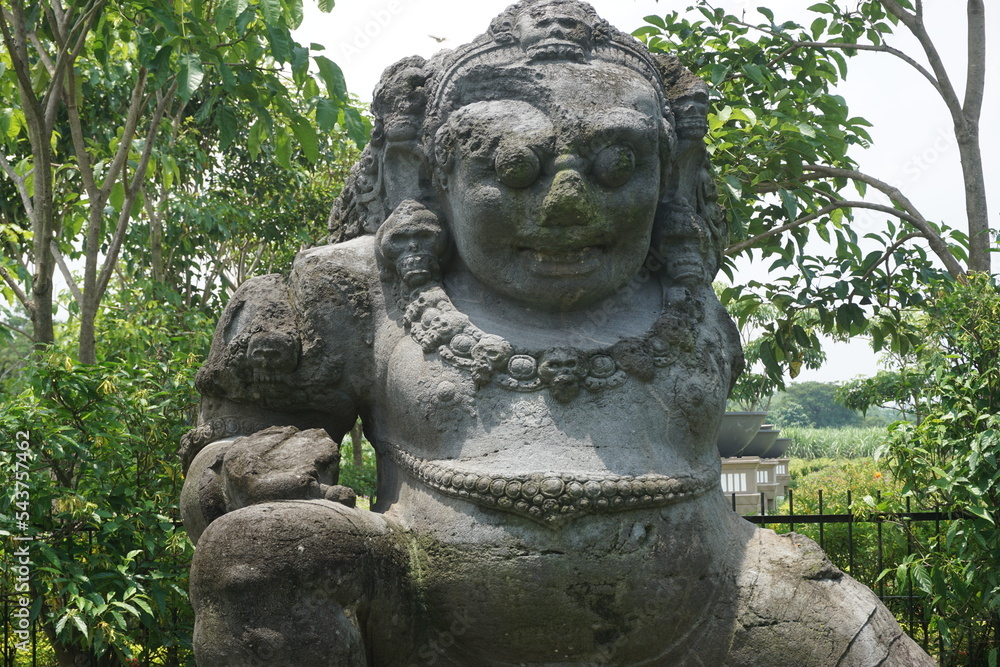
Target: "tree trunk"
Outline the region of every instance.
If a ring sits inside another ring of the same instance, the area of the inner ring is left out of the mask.
[[[991,238],[988,215],[987,198],[980,145],[977,126],[966,132],[956,131],[964,179],[969,240],[969,258],[968,271],[991,274]]]
[[[359,419],[353,428],[351,432],[353,464],[356,469],[360,469],[363,465],[363,434],[362,423]]]
[[[33,146],[35,147],[34,182],[32,226],[33,236],[34,271],[31,291],[34,308],[32,315],[33,335],[36,349],[40,349],[54,342],[53,309],[53,277],[55,269],[55,259],[50,248],[54,235],[54,210],[52,198],[52,170],[49,152],[47,148],[49,139],[42,128],[29,128]],[[45,146],[40,150],[36,149]]]
[[[78,352],[79,362],[83,364],[96,364],[96,332],[95,327],[98,308],[98,301],[91,292],[85,292],[84,301],[80,306],[80,332]]]
[[[163,248],[163,227],[159,210],[149,214],[150,241],[152,276],[154,282],[159,283],[163,283],[165,279]]]

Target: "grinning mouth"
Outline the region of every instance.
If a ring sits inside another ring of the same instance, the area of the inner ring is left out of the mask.
[[[591,273],[599,267],[604,250],[603,246],[585,246],[587,247],[566,250],[527,248],[519,249],[522,257],[526,259],[528,270],[538,275],[554,277],[571,276],[581,276]]]

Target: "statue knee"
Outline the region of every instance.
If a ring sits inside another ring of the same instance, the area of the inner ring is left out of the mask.
[[[191,598],[196,614],[195,643],[199,664],[212,664],[213,655],[227,656],[225,664],[291,665],[295,664],[340,665],[364,664],[365,644],[362,629],[373,610],[369,607],[376,574],[383,577],[386,569],[377,563],[395,549],[391,526],[379,515],[326,501],[285,501],[251,506],[222,516],[209,526],[197,545],[191,573]],[[232,662],[234,655],[243,655],[242,661]]]

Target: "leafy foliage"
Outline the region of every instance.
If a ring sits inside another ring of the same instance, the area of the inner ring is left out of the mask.
[[[910,561],[920,544],[931,543],[937,538],[933,524],[903,521],[885,517],[885,513],[907,511],[908,506],[901,496],[902,482],[895,478],[884,464],[867,457],[851,459],[822,458],[803,461],[793,461],[790,470],[793,492],[778,510],[783,514],[852,514],[860,520],[853,523],[794,524],[795,531],[819,542],[832,562],[878,593],[901,622],[916,621],[910,627],[916,640],[925,642],[933,637],[928,610],[916,599],[908,609],[907,598],[920,592],[909,577],[886,576],[886,569]],[[787,532],[791,525],[774,526],[778,532]],[[913,510],[934,508],[913,506]]]
[[[899,568],[898,577],[912,577],[933,602],[935,626],[949,649],[948,664],[996,664],[1000,640],[1000,440],[1000,292],[990,276],[974,275],[961,282],[943,283],[927,309],[923,341],[912,358],[911,371],[923,384],[919,400],[922,418],[918,423],[900,422],[894,425],[890,441],[881,449],[899,478],[905,480],[905,494],[964,514],[967,518],[951,523],[944,541],[924,543],[924,549]],[[903,386],[899,400],[909,399],[909,387]]]
[[[78,258],[86,264],[82,280],[69,279],[80,324],[79,355],[84,363],[96,360],[94,324],[132,221],[145,216],[150,224],[152,253],[164,243],[158,236],[166,210],[155,211],[158,195],[220,169],[216,159],[242,144],[253,163],[262,157],[291,172],[294,159],[315,164],[332,144],[348,139],[360,147],[367,139],[368,126],[347,95],[343,75],[334,62],[293,41],[290,30],[302,23],[302,0],[225,0],[217,4],[183,0],[88,0],[63,6],[62,0],[52,0],[27,7],[16,0],[0,17],[4,50],[0,52],[0,99],[11,100],[11,108],[0,107],[0,166],[15,196],[7,199],[0,236],[5,248],[0,263],[4,302],[17,302],[32,315],[29,335],[39,344],[54,342],[52,278],[57,260]]]
[[[839,402],[837,396],[838,385],[832,383],[812,382],[802,382],[789,385],[775,400],[776,409],[781,406],[788,404],[794,404],[802,409],[813,426],[821,428],[835,428],[845,426],[855,426],[860,425],[862,420],[861,416]]]
[[[102,322],[104,356],[94,365],[78,365],[66,351],[56,348],[34,357],[0,400],[0,438],[11,443],[18,431],[30,432],[32,460],[27,481],[31,499],[24,507],[37,540],[32,543],[34,610],[63,665],[80,655],[102,656],[100,664],[123,664],[126,659],[144,659],[150,664],[179,665],[190,659],[191,612],[186,595],[186,580],[192,549],[181,524],[177,505],[182,479],[175,453],[178,439],[189,426],[196,395],[192,380],[209,341],[211,322],[196,313],[182,315],[168,303],[155,301],[152,292],[119,295],[119,310]],[[5,492],[0,526],[4,534],[23,533],[12,521],[22,499],[15,496],[16,454],[6,450],[0,456]]]
[[[824,514],[839,514],[854,513],[862,516],[873,511],[899,505],[898,501],[901,485],[884,466],[867,457],[850,459],[824,458],[793,462],[790,469],[794,513],[812,515],[820,514],[820,497],[822,492],[823,505],[822,509]],[[830,524],[823,527],[822,544],[830,559],[870,586],[875,586],[882,571],[883,562],[895,563],[903,561],[906,555],[906,543],[899,531],[886,532],[883,536],[882,552],[880,556],[875,526],[859,523],[851,528],[853,535],[849,536],[846,524]],[[796,531],[820,542],[819,524],[804,524],[795,526]],[[779,509],[779,513],[789,513],[789,503],[787,498]],[[848,537],[855,537],[855,547],[851,549]],[[851,491],[851,506],[848,505],[847,489]]]
[[[377,472],[375,451],[367,440],[363,440],[361,465],[359,467],[353,457],[353,443],[350,435],[346,435],[340,447],[341,458],[340,465],[339,484],[350,487],[357,493],[359,506],[368,508],[375,497],[377,486]]]
[[[674,12],[664,17],[650,16],[636,34],[654,51],[672,52],[715,87],[707,141],[721,186],[720,199],[728,213],[733,242],[726,254],[771,267],[768,279],[723,289],[722,301],[742,326],[767,307],[778,314],[759,323],[758,356],[770,384],[781,388],[786,374],[794,377],[809,351],[818,350],[820,340],[803,324],[803,313],[816,332],[846,337],[869,333],[875,348],[907,353],[919,342],[919,335],[901,321],[901,311],[922,304],[926,285],[947,272],[960,273],[967,254],[965,233],[924,220],[900,192],[858,170],[848,151],[869,145],[868,122],[851,114],[845,100],[833,92],[833,86],[847,75],[849,58],[860,49],[887,50],[884,41],[905,16],[908,27],[913,7],[905,3],[864,2],[848,12],[833,0],[812,4],[815,19],[807,26],[779,21],[766,6],[758,9],[764,20],[753,25],[702,0],[694,7],[701,15],[695,20]],[[852,223],[858,210],[885,220],[881,228],[860,237]],[[862,199],[870,186],[891,198],[892,205],[873,204]],[[850,186],[857,195],[843,193]]]

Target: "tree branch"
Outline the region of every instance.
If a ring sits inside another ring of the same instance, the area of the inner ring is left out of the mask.
[[[863,182],[877,189],[902,208],[906,215],[897,216],[909,222],[921,232],[928,241],[931,248],[944,264],[951,275],[956,278],[966,272],[952,253],[947,244],[919,211],[899,189],[885,182],[858,171],[821,165],[807,164],[805,168],[824,175],[837,178],[844,178]]]
[[[65,89],[60,83],[61,77],[72,75],[73,65],[85,44],[87,35],[103,4],[103,0],[99,0],[81,16],[74,28],[63,35],[65,41],[59,45],[59,50],[51,83],[45,99],[44,108],[44,116],[47,128],[53,127],[59,99]],[[65,14],[56,22],[68,23],[71,19],[71,15]],[[72,32],[79,30],[75,43],[71,44]],[[75,90],[68,90],[69,95],[74,95]],[[65,24],[62,28],[65,32]]]
[[[39,58],[49,75],[50,79],[55,77],[56,65],[46,51],[45,52],[44,46],[35,32],[32,32],[27,35]]]
[[[25,19],[21,0],[14,0],[11,4],[11,12],[4,11],[0,7],[0,33],[10,56],[11,64],[18,82],[18,86],[24,99],[26,113],[39,114],[38,100],[34,93],[30,72],[28,68],[27,39],[25,28]],[[11,24],[14,30],[12,35],[10,28]]]
[[[35,338],[23,330],[8,323],[0,321],[0,325],[13,332],[21,335],[26,338],[33,343],[35,342]]]
[[[942,96],[945,94],[937,78],[922,65],[909,55],[895,48],[884,45],[873,45],[832,42],[818,42],[807,41],[793,43],[797,46],[815,48],[834,48],[842,50],[856,50],[887,53],[905,62],[927,79]]]
[[[0,265],[0,276],[4,281],[10,287],[17,297],[22,306],[28,311],[29,316],[34,314],[35,307],[34,304],[14,277],[10,273],[6,267]]]
[[[904,61],[926,78],[939,92],[944,97],[944,92],[940,90],[940,84],[934,75],[909,55],[895,48],[884,45],[874,45],[851,43],[804,41],[795,40],[783,32],[774,30],[740,21],[733,21],[736,25],[760,31],[788,42],[790,47],[769,62],[769,66],[774,64],[793,51],[798,48],[835,48],[841,50],[858,50],[888,53]],[[737,78],[742,75],[732,77]]]
[[[61,273],[66,281],[71,293],[78,304],[82,306],[84,302],[82,293],[64,258],[59,249],[57,244],[54,240],[49,244],[52,254],[56,261]]]
[[[733,255],[745,249],[755,245],[761,240],[782,234],[830,213],[836,209],[859,208],[874,210],[893,215],[914,224],[915,219],[907,213],[898,209],[884,205],[861,201],[837,200],[815,212],[788,223],[768,230],[756,236],[731,245],[725,251],[725,255]]]
[[[103,197],[107,197],[127,159],[143,108],[146,104],[145,95],[145,86],[148,74],[148,70],[144,67],[140,67],[137,80],[133,88],[128,111],[126,117],[126,122],[118,148],[106,175],[101,189]]]
[[[131,209],[146,177],[146,173],[155,140],[165,113],[176,92],[177,84],[175,79],[166,93],[159,95],[158,103],[149,123],[142,152],[131,181],[126,187],[126,191],[115,232],[108,249],[104,264],[97,279],[97,294],[102,295],[106,289],[124,239],[131,213]]]
[[[75,74],[71,67],[66,76],[66,106],[70,129],[70,133],[78,168],[82,177],[84,189],[88,196],[92,208],[103,209],[105,202],[102,198],[95,181],[90,159],[80,119],[76,93]]]
[[[892,244],[874,264],[861,276],[860,280],[863,281],[867,279],[871,276],[878,265],[885,261],[899,248],[905,243],[916,238],[926,238],[922,232],[914,232],[905,235]]]
[[[18,176],[3,154],[0,150],[0,167],[14,183],[24,206],[27,215],[30,219],[33,214],[33,206],[30,194],[27,188],[25,178]]]
[[[960,101],[937,49],[926,30],[920,15],[909,12],[900,5],[897,0],[881,0],[883,7],[902,22],[918,40],[922,47],[937,81],[939,93],[951,113],[955,127],[965,129],[967,124]]]
[[[829,201],[837,201],[836,195],[816,187],[798,181],[785,183],[773,182],[764,182],[757,185],[752,191],[758,194],[765,194],[777,192],[780,190],[794,188],[804,188]],[[815,176],[811,174],[804,174],[802,180]]]

